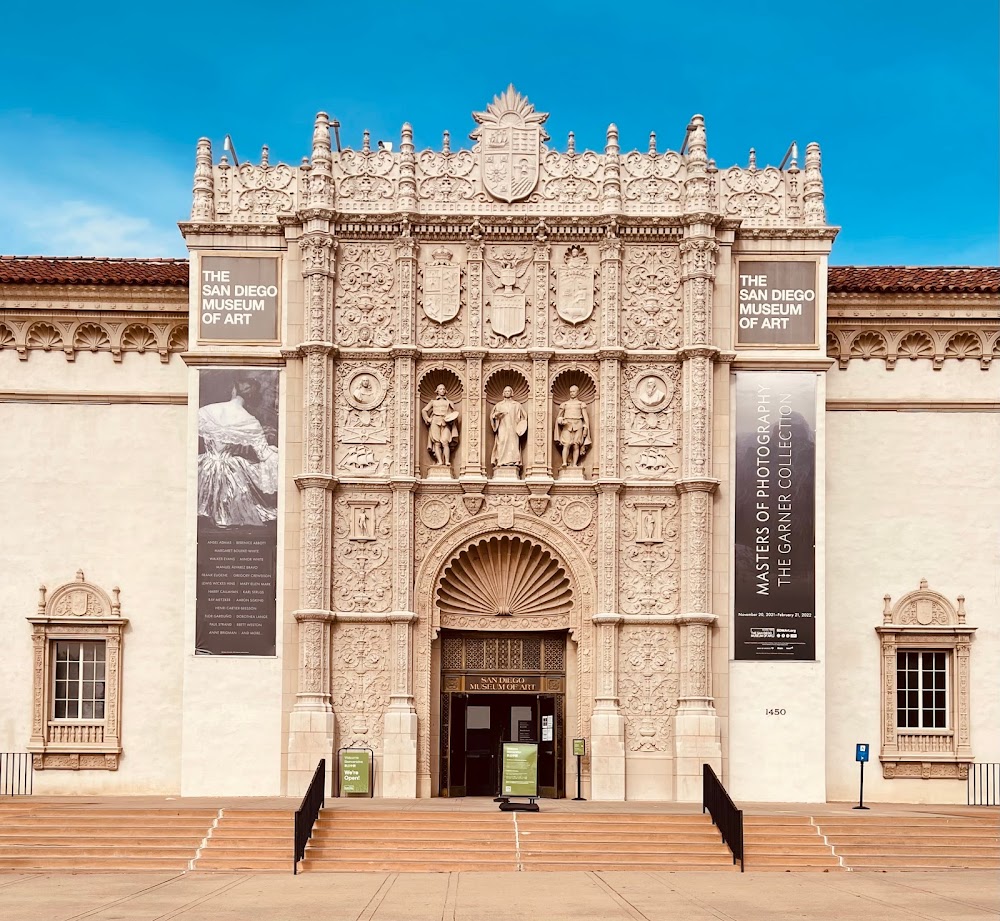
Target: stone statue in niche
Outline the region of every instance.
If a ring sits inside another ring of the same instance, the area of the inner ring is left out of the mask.
[[[513,398],[513,389],[508,385],[503,391],[503,398],[493,409],[490,416],[491,426],[496,435],[491,458],[494,469],[494,476],[499,478],[514,479],[519,478],[522,463],[521,452],[521,439],[527,431],[528,421],[522,405]]]
[[[424,406],[421,412],[422,419],[428,427],[428,451],[435,461],[435,466],[450,468],[452,447],[457,445],[459,434],[458,429],[459,411],[456,406],[446,395],[446,387],[440,383],[435,390],[435,397]]]
[[[582,459],[592,442],[589,416],[586,404],[578,398],[579,388],[574,385],[569,388],[570,399],[560,405],[554,424],[554,439],[561,448],[563,468],[579,468]]]

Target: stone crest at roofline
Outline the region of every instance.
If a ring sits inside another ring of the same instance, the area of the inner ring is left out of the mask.
[[[215,164],[209,139],[198,141],[191,219],[192,224],[275,225],[295,218],[303,211],[322,210],[367,217],[413,215],[488,217],[492,215],[653,219],[680,222],[685,214],[708,214],[752,228],[826,228],[820,149],[814,142],[806,147],[804,170],[793,156],[787,169],[757,166],[753,149],[746,165],[719,169],[708,155],[704,118],[692,116],[681,151],[659,151],[655,133],[651,133],[647,150],[622,153],[615,124],[608,126],[603,152],[577,151],[572,131],[563,150],[549,148],[543,125],[548,117],[511,86],[482,111],[474,113],[473,148],[452,150],[450,132],[444,132],[440,149],[415,150],[411,125],[403,124],[398,150],[380,142],[373,148],[368,130],[359,150],[332,146],[329,116],[319,112],[314,124],[311,155],[298,166],[270,163],[266,146],[258,163],[230,164],[225,155]]]

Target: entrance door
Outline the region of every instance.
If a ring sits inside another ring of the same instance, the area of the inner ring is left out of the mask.
[[[559,796],[562,788],[562,752],[560,699],[553,695],[538,695],[537,706],[539,734],[538,767],[539,792],[542,797],[555,798]]]

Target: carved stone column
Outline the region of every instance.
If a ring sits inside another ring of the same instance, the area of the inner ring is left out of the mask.
[[[622,618],[615,614],[598,614],[593,617],[596,633],[596,669],[595,708],[591,720],[592,749],[591,766],[591,798],[595,801],[623,801],[625,797],[625,731],[624,718],[620,711],[618,696],[618,631]]]
[[[530,349],[529,354],[532,360],[532,379],[531,383],[533,411],[529,429],[530,435],[526,450],[525,467],[526,479],[551,479],[552,473],[548,460],[551,429],[549,417],[550,403],[548,382],[549,364],[553,352],[541,349]]]
[[[541,225],[534,247],[533,260],[534,277],[533,306],[533,319],[534,323],[533,342],[535,347],[545,349],[548,345],[549,297],[550,247],[545,238],[544,225]]]
[[[465,425],[463,433],[465,458],[460,476],[463,483],[467,480],[477,481],[476,488],[481,489],[486,480],[483,457],[483,384],[482,379],[483,361],[486,351],[482,349],[465,349],[463,353],[466,363],[465,395],[466,399]]]
[[[467,343],[472,348],[481,348],[483,343],[483,271],[484,245],[480,239],[474,238],[468,245],[467,278]]]
[[[620,346],[620,328],[622,251],[621,240],[610,230],[601,243],[601,285],[600,289],[601,305],[602,341],[603,348],[616,348]]]
[[[405,225],[406,234],[395,241],[397,264],[397,283],[396,287],[397,299],[398,333],[395,343],[405,346],[414,344],[415,307],[416,303],[417,255],[417,244],[409,234],[409,226]]]

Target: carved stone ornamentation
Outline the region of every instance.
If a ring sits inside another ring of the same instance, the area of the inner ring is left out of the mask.
[[[394,266],[390,246],[383,244],[352,243],[341,246],[340,269],[338,274],[335,311],[337,344],[342,346],[387,347],[394,343],[393,314]]]
[[[268,149],[264,146],[260,166],[244,162],[236,169],[237,191],[236,213],[239,219],[250,222],[277,223],[278,217],[292,213],[295,209],[294,198],[296,173],[284,163],[271,167],[268,158]]]
[[[626,475],[632,478],[676,480],[679,470],[680,454],[678,445],[680,440],[680,366],[674,363],[657,366],[626,364],[623,376],[621,404],[625,445],[623,461]]]
[[[381,612],[391,609],[392,569],[388,564],[391,557],[392,518],[391,513],[391,495],[387,493],[364,493],[338,497],[334,508],[334,557],[337,564],[334,577],[334,606],[341,611]]]
[[[555,315],[553,319],[552,338],[553,345],[562,348],[585,348],[597,345],[597,319],[595,315],[595,307],[597,298],[596,281],[596,271],[590,262],[587,252],[582,246],[572,246],[564,252],[561,265],[555,267]]]
[[[680,577],[678,556],[680,548],[679,504],[675,496],[653,497],[629,497],[622,501],[620,553],[621,580],[619,608],[625,614],[675,614],[680,608]]]
[[[336,394],[339,408],[336,444],[337,472],[344,476],[385,476],[392,461],[390,446],[394,421],[392,399],[387,399],[390,395],[394,369],[388,361],[370,364],[341,364],[337,370]]]
[[[531,280],[527,271],[532,262],[532,250],[523,246],[490,247],[486,258],[489,312],[487,322],[491,333],[485,338],[489,347],[525,347],[529,344],[526,332],[529,323],[527,314],[528,300],[527,290]]]
[[[381,751],[384,712],[389,703],[391,674],[389,651],[390,629],[388,624],[344,625],[335,627],[333,643],[333,705],[340,729],[340,746],[345,747],[369,747],[377,752]]]
[[[682,303],[679,249],[675,246],[631,246],[626,249],[623,271],[625,291],[622,308],[622,342],[628,349],[676,349],[680,342],[680,319]]]
[[[676,628],[623,626],[619,642],[619,696],[625,720],[626,746],[631,752],[671,752],[673,742],[672,719],[677,710],[679,689],[678,637]]]

